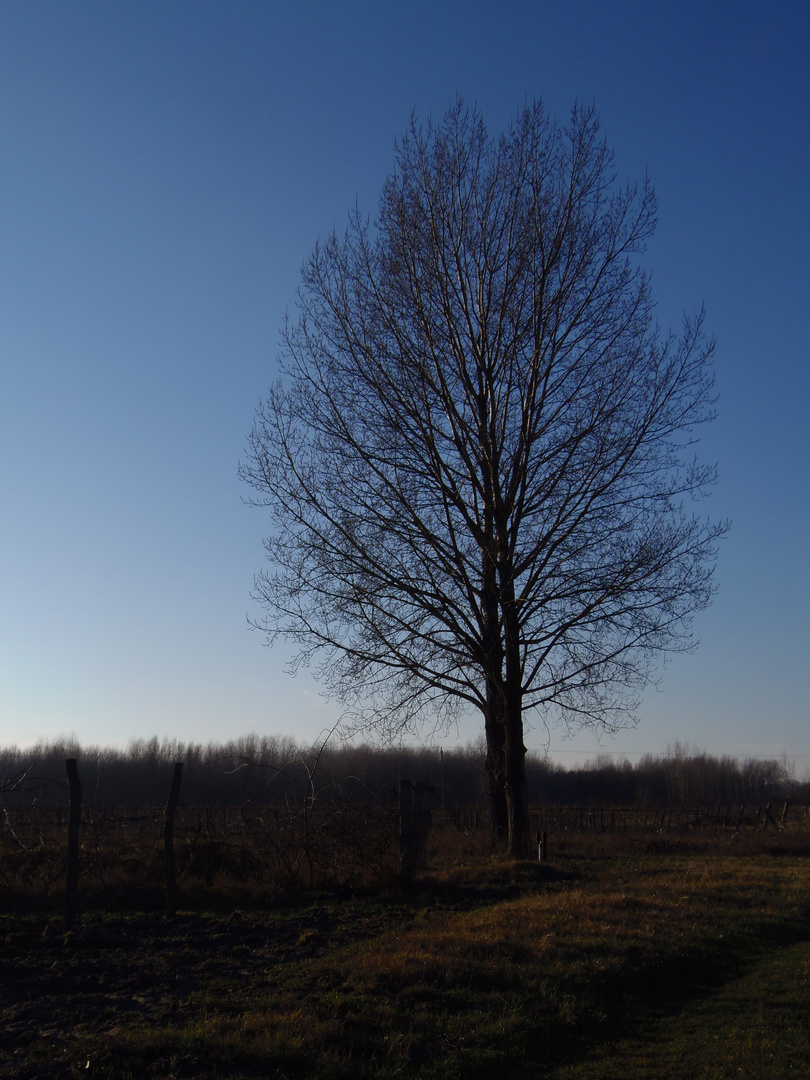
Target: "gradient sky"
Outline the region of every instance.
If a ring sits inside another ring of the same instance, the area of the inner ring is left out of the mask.
[[[314,739],[341,715],[307,676],[287,676],[283,649],[269,651],[247,626],[253,575],[262,566],[264,517],[244,504],[237,470],[257,402],[274,378],[279,326],[295,295],[301,265],[318,237],[344,225],[355,202],[371,214],[409,115],[441,115],[456,94],[479,106],[491,131],[498,132],[534,97],[563,121],[576,97],[596,103],[621,177],[651,175],[659,196],[660,227],[646,257],[665,326],[704,303],[716,337],[720,420],[704,435],[702,454],[719,465],[720,481],[707,510],[735,522],[720,554],[715,605],[695,621],[699,651],[673,659],[642,703],[639,727],[600,744],[587,732],[571,738],[533,718],[526,744],[570,765],[599,753],[662,753],[676,740],[715,754],[791,757],[800,776],[810,770],[810,600],[808,556],[810,282],[808,196],[810,169],[810,3],[585,0],[381,2],[5,2],[0,10],[0,743],[21,745],[72,733],[83,743],[122,745],[135,736],[220,741],[252,731]],[[465,743],[480,733],[473,717],[449,737]]]

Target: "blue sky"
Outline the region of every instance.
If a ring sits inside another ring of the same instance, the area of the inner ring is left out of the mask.
[[[735,521],[718,563],[716,603],[694,624],[700,650],[673,659],[642,703],[639,726],[601,744],[587,732],[572,738],[534,718],[526,744],[570,764],[603,751],[620,754],[661,753],[676,740],[719,754],[791,757],[800,776],[810,769],[810,583],[808,548],[810,274],[807,183],[810,172],[810,3],[690,2],[376,2],[37,2],[0,5],[0,743],[24,744],[72,732],[81,742],[122,745],[135,736],[217,741],[254,731],[314,739],[341,714],[306,675],[286,676],[284,650],[268,650],[247,627],[253,574],[262,566],[263,515],[245,506],[236,472],[257,402],[274,378],[279,326],[294,298],[301,264],[318,237],[344,224],[355,202],[371,213],[410,112],[442,114],[456,94],[479,106],[492,132],[502,129],[528,99],[539,98],[562,120],[576,97],[596,103],[621,176],[651,175],[659,196],[660,225],[647,256],[664,325],[705,303],[716,336],[720,420],[705,434],[702,453],[721,469],[710,512]],[[475,739],[480,723],[471,717],[449,741]]]

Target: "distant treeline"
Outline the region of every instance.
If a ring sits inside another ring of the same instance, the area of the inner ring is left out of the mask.
[[[156,739],[132,741],[126,750],[80,745],[72,740],[57,740],[24,750],[12,746],[0,750],[0,806],[35,802],[45,806],[67,802],[64,759],[77,758],[85,806],[160,806],[166,802],[175,761],[185,762],[180,802],[193,806],[297,805],[308,799],[335,799],[357,804],[379,804],[395,800],[401,778],[421,781],[432,787],[431,805],[443,800],[448,806],[486,806],[483,745],[443,750],[433,747],[382,747],[335,742],[319,747],[304,747],[290,738],[251,736],[227,743],[203,745]],[[810,801],[810,781],[796,782],[790,762],[713,756],[677,745],[662,756],[644,756],[636,764],[603,756],[572,770],[531,753],[526,760],[531,806],[755,804]]]

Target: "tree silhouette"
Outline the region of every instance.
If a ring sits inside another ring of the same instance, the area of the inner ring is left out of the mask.
[[[297,645],[295,664],[315,662],[326,687],[354,709],[357,724],[400,733],[432,716],[442,723],[470,704],[484,716],[493,821],[514,855],[526,851],[528,836],[524,733],[526,710],[555,711],[566,721],[610,729],[626,721],[663,651],[690,646],[690,618],[710,601],[716,544],[726,526],[700,521],[685,505],[712,486],[715,470],[691,460],[696,428],[713,417],[712,343],[704,338],[702,313],[685,320],[679,335],[661,333],[654,319],[649,282],[636,260],[655,227],[656,201],[650,185],[619,187],[594,110],[576,106],[567,125],[554,124],[539,103],[527,108],[499,139],[490,139],[480,115],[457,102],[438,125],[410,122],[372,223],[355,210],[345,234],[320,242],[304,267],[296,316],[285,323],[280,378],[259,407],[241,472],[271,516],[266,548],[271,566],[255,582],[269,640],[281,636]]]

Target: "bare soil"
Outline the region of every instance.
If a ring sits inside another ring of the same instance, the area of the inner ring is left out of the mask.
[[[64,934],[60,922],[8,917],[0,919],[3,944],[0,966],[0,1076],[15,1080],[120,1074],[126,1062],[113,1063],[109,1057],[125,1058],[125,1031],[146,1021],[150,1026],[181,1022],[192,998],[218,993],[218,1010],[227,1011],[229,994],[243,994],[247,985],[259,993],[280,965],[321,954],[337,943],[380,932],[387,923],[401,926],[404,912],[395,904],[365,907],[361,918],[353,907],[316,907],[281,914],[181,915],[169,923],[154,915],[85,918],[76,932]],[[201,1075],[191,1061],[175,1075],[176,1063],[155,1061],[150,1076]],[[105,1047],[103,1064],[95,1057],[100,1046]]]

